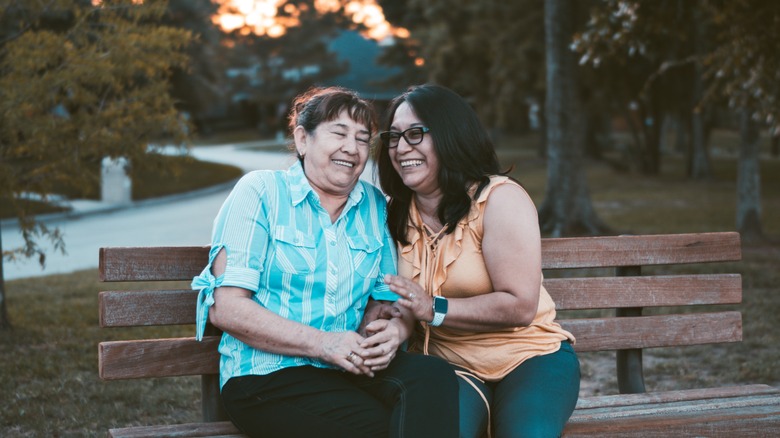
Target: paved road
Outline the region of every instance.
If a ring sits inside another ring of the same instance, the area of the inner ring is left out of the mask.
[[[230,186],[223,186],[186,195],[182,195],[136,203],[128,207],[120,209],[94,201],[82,201],[74,202],[76,214],[70,217],[55,217],[44,220],[49,227],[56,226],[63,232],[67,251],[65,255],[47,249],[47,266],[42,270],[36,259],[4,263],[4,275],[6,280],[60,273],[98,267],[98,248],[107,246],[205,245],[209,243],[212,221],[229,191]],[[191,153],[199,159],[236,165],[246,171],[257,169],[285,169],[295,160],[290,154],[285,153],[251,150],[249,144],[200,147],[194,148]],[[2,244],[5,249],[21,246],[23,241],[17,225],[5,220],[2,226]]]

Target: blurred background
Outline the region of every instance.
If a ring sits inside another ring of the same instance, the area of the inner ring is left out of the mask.
[[[212,218],[237,178],[251,170],[288,167],[286,116],[291,98],[313,85],[340,85],[354,89],[383,111],[390,100],[411,85],[432,82],[452,88],[471,103],[494,140],[501,161],[523,184],[537,204],[544,237],[638,233],[740,231],[744,246],[746,336],[753,343],[723,353],[757,359],[732,369],[722,363],[709,375],[698,375],[679,362],[659,366],[669,372],[658,384],[683,385],[714,379],[778,384],[776,338],[767,338],[780,307],[777,296],[780,224],[780,2],[765,0],[473,0],[0,0],[0,248],[0,326],[4,327],[1,353],[11,374],[29,353],[23,345],[43,345],[56,333],[92,332],[95,325],[97,247],[115,246],[208,244]],[[45,434],[65,428],[84,433],[71,419],[87,419],[101,429],[107,419],[82,412],[72,398],[62,398],[77,411],[57,410],[52,428],[18,420],[34,410],[50,410],[58,397],[43,389],[59,376],[45,355],[15,386],[0,388],[14,399],[3,400],[0,435]],[[89,398],[132,399],[138,407],[150,403],[128,386],[120,396],[97,387],[93,345],[63,343],[55,349],[75,366],[67,382]],[[190,408],[166,399],[173,418]],[[42,406],[34,401],[43,393],[53,401]],[[39,314],[59,310],[44,323]]]

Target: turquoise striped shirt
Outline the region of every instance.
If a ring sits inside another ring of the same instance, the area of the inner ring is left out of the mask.
[[[386,224],[386,200],[380,190],[366,182],[360,180],[351,193],[339,218],[333,223],[305,176],[300,163],[296,162],[286,171],[255,171],[243,176],[224,203],[214,222],[209,263],[200,275],[193,279],[192,288],[199,291],[197,313],[196,339],[201,340],[208,317],[208,310],[213,303],[213,289],[220,286],[239,287],[253,292],[253,300],[279,315],[324,331],[353,331],[358,329],[368,298],[393,301],[398,298],[382,281],[385,274],[396,274],[396,248]],[[224,332],[220,344],[220,381],[222,386],[232,377],[247,375],[264,375],[287,367],[309,365],[326,368],[332,365],[309,358],[285,356],[252,348]],[[215,279],[211,272],[211,263],[223,247],[227,255],[227,266],[223,275]]]

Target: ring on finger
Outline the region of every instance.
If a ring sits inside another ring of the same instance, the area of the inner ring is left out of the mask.
[[[410,293],[408,297],[409,300],[413,300],[415,296],[415,294],[414,293]]]
[[[349,362],[353,362],[354,359],[356,355],[354,352],[350,352],[349,355],[346,356],[346,358]]]

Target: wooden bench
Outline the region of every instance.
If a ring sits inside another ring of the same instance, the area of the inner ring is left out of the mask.
[[[569,316],[559,322],[577,336],[577,352],[616,351],[617,369],[616,378],[620,394],[581,398],[564,434],[569,437],[588,436],[768,436],[780,433],[780,390],[766,385],[752,385],[645,393],[641,349],[742,341],[742,319],[740,311],[728,310],[742,300],[742,277],[735,273],[668,275],[642,275],[642,267],[663,265],[737,261],[742,258],[738,233],[717,233],[543,239],[543,267],[547,275],[545,284],[560,310],[613,309],[607,317]],[[224,415],[218,396],[218,330],[210,326],[203,342],[196,342],[193,337],[100,342],[99,349],[99,377],[106,380],[202,375],[202,423],[110,429],[110,437],[212,436],[241,436]],[[207,262],[208,247],[101,248],[100,252],[100,280],[106,282],[189,280],[200,272]],[[99,298],[101,327],[115,327],[194,324],[197,292],[186,289],[166,290],[101,291]],[[690,312],[698,305],[730,305],[726,310]],[[643,315],[643,308],[672,306],[661,314]]]

